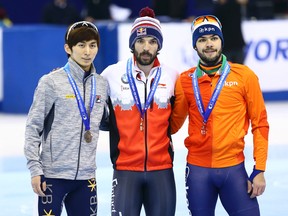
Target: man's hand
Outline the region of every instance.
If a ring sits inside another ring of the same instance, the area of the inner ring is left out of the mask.
[[[248,191],[246,191],[250,194],[250,198],[254,198],[263,194],[265,190],[266,184],[264,176],[264,172],[262,172],[260,173],[254,177],[253,182],[252,184],[251,181],[248,180]]]
[[[34,176],[33,178],[32,176],[31,182],[32,188],[34,192],[35,193],[39,196],[43,197],[45,196],[44,192],[46,191],[46,181],[42,182],[42,185],[41,182],[41,176]]]

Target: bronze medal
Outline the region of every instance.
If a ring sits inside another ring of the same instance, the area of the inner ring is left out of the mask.
[[[84,135],[84,138],[87,143],[90,143],[92,140],[93,135],[92,134],[90,130],[87,130]]]
[[[206,135],[207,132],[206,125],[203,125],[201,128],[201,133],[202,135]]]
[[[141,118],[140,123],[140,131],[143,131],[143,118]]]

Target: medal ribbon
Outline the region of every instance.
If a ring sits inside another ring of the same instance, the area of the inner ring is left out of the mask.
[[[149,93],[145,104],[143,110],[142,108],[140,99],[138,91],[134,80],[132,74],[132,58],[129,58],[127,62],[126,71],[129,84],[134,100],[135,103],[140,113],[142,118],[143,118],[144,115],[153,99],[155,93],[161,76],[161,69],[159,66],[156,73],[155,80],[153,83]]]
[[[69,64],[67,63],[64,67],[64,69],[68,76],[69,81],[76,97],[77,102],[80,113],[81,116],[85,126],[85,131],[90,130],[90,118],[88,114],[83,100],[81,96],[78,88],[75,81],[72,76],[70,70]],[[96,81],[95,76],[92,76],[91,85],[91,90],[90,103],[89,107],[90,109],[90,113],[91,113],[93,108],[96,97]]]
[[[192,80],[194,93],[197,106],[199,111],[203,118],[203,123],[206,124],[211,113],[214,107],[225,81],[230,71],[230,66],[226,60],[226,57],[223,55],[222,65],[220,70],[224,72],[220,74],[220,79],[219,79],[208,104],[206,111],[204,109],[203,103],[199,88],[197,77],[198,72],[201,71],[198,64],[197,71],[192,74]]]

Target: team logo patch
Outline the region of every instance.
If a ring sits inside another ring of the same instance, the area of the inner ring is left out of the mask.
[[[101,95],[96,95],[96,103],[101,103]]]
[[[94,191],[96,191],[96,183],[95,178],[91,178],[93,179],[88,180],[88,188],[90,188],[91,192]]]
[[[141,28],[137,29],[137,36],[140,36],[147,35],[147,31],[146,28],[140,27]]]
[[[65,94],[65,98],[70,99],[75,99],[76,98],[74,94],[72,95],[67,94],[66,96]]]
[[[127,75],[126,73],[122,75],[121,78],[122,83],[127,84],[128,84],[128,80]]]

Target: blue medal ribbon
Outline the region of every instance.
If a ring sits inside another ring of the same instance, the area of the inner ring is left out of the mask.
[[[199,111],[203,118],[203,123],[205,126],[211,113],[214,107],[226,79],[230,71],[230,66],[226,60],[226,57],[223,55],[222,65],[220,70],[223,71],[220,76],[220,79],[219,79],[208,104],[206,111],[204,109],[203,103],[199,88],[197,76],[198,72],[201,71],[198,64],[197,71],[192,74],[192,79],[194,94],[197,106]]]
[[[87,112],[83,99],[80,94],[80,93],[75,81],[72,76],[70,70],[69,64],[67,63],[64,67],[64,69],[68,76],[69,81],[76,97],[77,102],[81,117],[85,126],[85,131],[91,130],[90,129],[90,118]],[[90,103],[89,107],[90,109],[90,113],[91,113],[95,102],[96,96],[96,81],[95,76],[92,76],[91,85],[91,90]]]
[[[155,80],[153,83],[149,93],[143,109],[142,108],[140,99],[138,91],[134,80],[132,74],[132,58],[129,58],[127,62],[126,71],[129,84],[134,100],[135,103],[141,115],[141,117],[142,119],[144,115],[152,101],[158,85],[161,75],[161,69],[159,66],[156,73]]]

